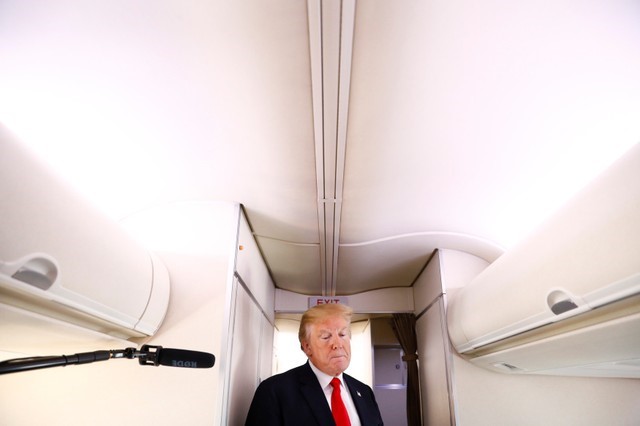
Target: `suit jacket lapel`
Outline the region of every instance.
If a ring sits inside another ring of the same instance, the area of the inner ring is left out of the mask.
[[[322,389],[316,377],[307,362],[300,370],[299,381],[300,379],[300,389],[304,397],[309,405],[314,416],[317,420],[319,425],[325,425],[334,423],[330,407],[328,406],[326,398]]]
[[[361,421],[363,425],[369,424],[369,420],[368,418],[370,411],[372,408],[368,397],[368,393],[362,389],[357,381],[351,377],[345,374],[343,374],[344,379],[347,385],[353,401]]]

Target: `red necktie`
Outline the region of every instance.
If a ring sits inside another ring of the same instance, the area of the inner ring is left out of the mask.
[[[333,378],[330,383],[333,388],[331,399],[331,408],[333,416],[337,426],[349,426],[351,425],[347,411],[340,394],[340,387],[341,383],[338,378]]]

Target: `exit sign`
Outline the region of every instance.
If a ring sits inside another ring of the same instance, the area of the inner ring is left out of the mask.
[[[331,304],[340,303],[348,306],[348,297],[342,296],[313,296],[308,298],[308,307],[310,308],[317,305],[326,304]]]

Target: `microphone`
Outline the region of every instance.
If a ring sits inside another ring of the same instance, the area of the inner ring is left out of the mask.
[[[161,365],[166,366],[188,368],[210,368],[214,366],[215,362],[215,356],[209,353],[196,351],[168,348],[163,348],[162,346],[142,345],[139,356],[139,365],[152,365],[156,366]]]
[[[106,350],[68,355],[31,357],[0,361],[0,375],[17,372],[60,366],[64,366],[76,364],[84,364],[112,359],[138,359],[140,365],[159,365],[189,368],[212,368],[215,363],[215,356],[209,353],[179,349],[165,348],[161,346],[143,345],[140,351],[132,347],[116,350]]]

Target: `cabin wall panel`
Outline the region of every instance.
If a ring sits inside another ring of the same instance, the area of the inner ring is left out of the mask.
[[[225,340],[227,349],[223,385],[224,393],[221,403],[219,425],[243,425],[253,396],[260,381],[272,374],[273,343],[274,335],[274,320],[275,288],[244,213],[240,209],[238,228],[238,238],[235,249],[235,274],[233,282],[232,294],[228,309],[227,336]]]
[[[545,424],[559,426],[637,425],[640,421],[640,379],[618,379],[508,375],[494,372],[477,367],[455,354],[453,365],[455,377],[455,398],[459,425],[487,426],[504,425],[536,426]]]
[[[228,386],[228,408],[227,419],[223,424],[230,425],[243,425],[253,394],[258,384],[262,366],[261,347],[261,337],[264,322],[268,322],[263,316],[259,307],[253,300],[245,288],[236,281],[235,303],[235,310],[233,318],[232,348],[229,362],[230,368],[230,380]],[[267,349],[264,353],[271,353]]]
[[[444,290],[443,284],[441,283],[440,258],[440,249],[434,253],[434,254],[425,268],[416,280],[413,286],[413,291],[415,311],[417,313],[422,312],[442,294]]]
[[[450,384],[448,374],[450,370],[448,366],[448,360],[451,356],[446,334],[446,330],[443,329],[444,303],[441,295],[416,322],[416,331],[418,338],[418,347],[420,374],[420,383],[423,412],[423,420],[425,425],[453,425],[452,418]]]
[[[275,349],[274,345],[275,333],[275,328],[273,324],[263,319],[260,324],[261,328],[260,343],[259,352],[260,356],[258,368],[258,383],[266,378],[270,377],[274,371],[274,356],[273,356]]]
[[[239,227],[238,244],[236,264],[236,271],[239,275],[253,296],[260,305],[272,323],[274,318],[275,289],[270,276],[250,227],[244,213],[242,213]]]

